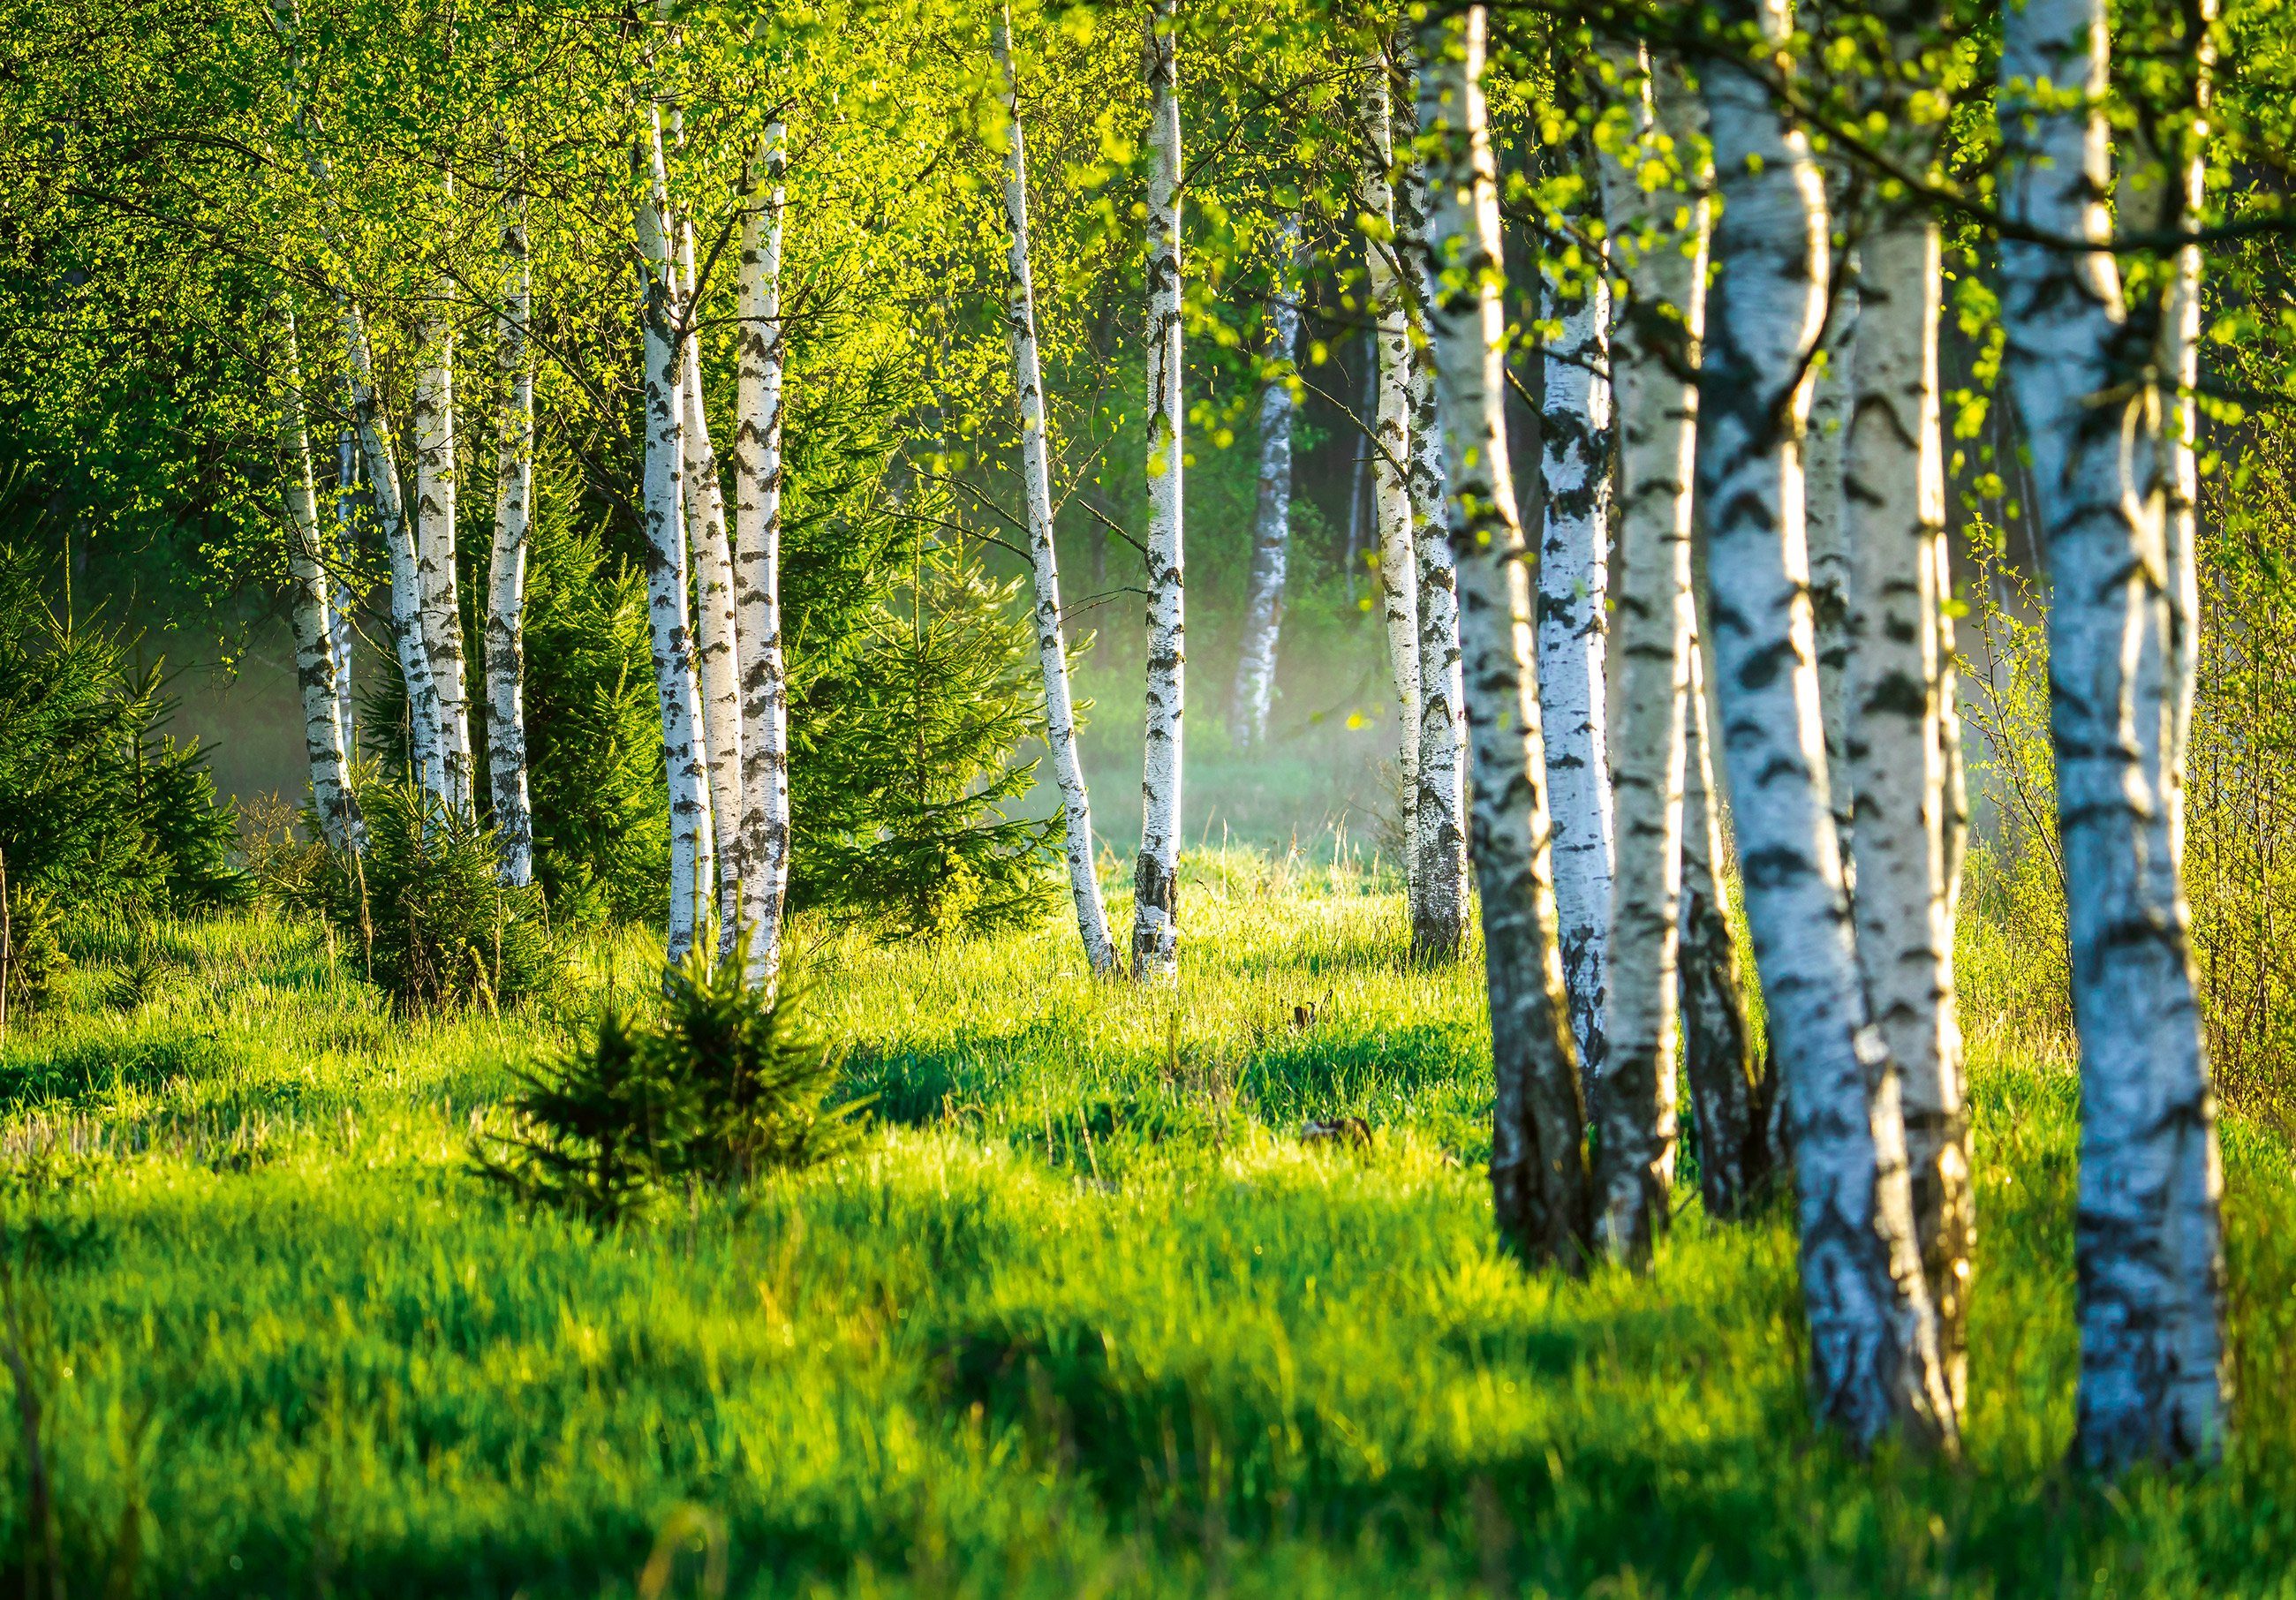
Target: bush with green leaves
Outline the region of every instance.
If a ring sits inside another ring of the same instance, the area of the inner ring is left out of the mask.
[[[515,1123],[509,1133],[478,1143],[475,1169],[529,1204],[552,1207],[603,1227],[644,1215],[661,1196],[688,1183],[741,1184],[774,1172],[802,1171],[850,1150],[858,1136],[860,1102],[824,1105],[837,1078],[837,1061],[820,1036],[801,1021],[800,1002],[786,986],[773,995],[745,985],[741,954],[721,960],[701,948],[668,973],[658,1010],[640,1020],[610,1004],[601,1010],[591,1035],[519,1077],[519,1088],[506,1104]]]
[[[457,814],[414,784],[370,780],[357,784],[367,828],[366,848],[360,855],[330,854],[316,890],[322,909],[372,981],[406,1009],[447,1009],[476,1003],[496,1009],[541,994],[553,987],[559,972],[538,888],[506,886],[497,877],[497,843],[493,831],[469,816]]]

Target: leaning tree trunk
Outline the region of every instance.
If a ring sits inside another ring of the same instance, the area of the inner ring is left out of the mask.
[[[2188,926],[2161,791],[2146,770],[2136,718],[2161,709],[2140,704],[2132,670],[2148,633],[2167,637],[2161,505],[2126,492],[2130,441],[2152,448],[2158,428],[2131,361],[2119,276],[2110,252],[2005,238],[2000,245],[2006,373],[2031,453],[2038,520],[2048,538],[2050,687],[2075,1020],[2079,1038],[2082,1120],[2075,1241],[2081,1351],[2076,1454],[2093,1467],[2217,1458],[2226,1425],[2221,1187],[2210,1077],[2200,1033]],[[2020,228],[2062,240],[2100,241],[2107,235],[2106,30],[2102,0],[2030,0],[2003,13],[2005,213]]]
[[[375,518],[385,546],[390,575],[390,611],[395,651],[400,669],[407,708],[408,752],[414,776],[426,794],[444,795],[447,782],[440,731],[439,705],[422,628],[420,561],[405,514],[395,447],[388,420],[383,416],[373,377],[371,349],[362,316],[348,299],[340,305],[351,374],[354,414],[373,497]]]
[[[1376,52],[1369,61],[1358,109],[1364,140],[1359,181],[1361,207],[1376,229],[1366,242],[1368,286],[1378,365],[1371,464],[1382,611],[1392,685],[1398,709],[1397,757],[1400,777],[1400,836],[1407,899],[1416,940],[1421,908],[1415,845],[1422,721],[1414,488],[1409,466],[1416,429],[1426,423],[1414,402],[1431,394],[1411,344],[1404,265],[1425,245],[1424,185],[1409,144],[1414,125],[1405,99],[1391,104],[1388,62]]]
[[[1096,976],[1115,973],[1121,964],[1107,919],[1095,865],[1095,839],[1070,683],[1055,548],[1046,408],[1038,355],[1029,240],[1026,159],[1009,42],[1009,15],[999,14],[998,38],[1009,124],[1004,191],[1008,238],[1007,340],[1013,364],[1035,593],[1035,619],[1040,665],[1046,688],[1046,738],[1062,800],[1067,866],[1078,926],[1089,965]]]
[[[1258,494],[1243,644],[1231,701],[1231,735],[1240,750],[1265,743],[1271,709],[1276,655],[1286,583],[1291,533],[1293,402],[1291,373],[1301,317],[1298,286],[1300,219],[1295,212],[1286,217],[1280,236],[1281,269],[1269,302],[1262,358],[1275,374],[1266,382],[1260,397]]]
[[[644,459],[642,509],[647,540],[648,595],[652,660],[661,713],[670,814],[670,895],[666,956],[673,964],[691,952],[712,885],[709,805],[695,649],[688,616],[686,539],[682,522],[684,344],[676,271],[672,250],[660,112],[650,107],[645,132],[634,152],[641,191],[636,218],[642,300]]]
[[[1709,1218],[1726,1221],[1741,1218],[1763,1191],[1774,1169],[1769,1122],[1774,1087],[1755,1054],[1745,1008],[1743,981],[1720,866],[1726,857],[1711,745],[1703,642],[1694,636],[1690,646],[1685,768],[1679,962],[1684,1067],[1697,1130],[1701,1195]]]
[[[1668,1219],[1677,1134],[1675,1065],[1686,703],[1693,618],[1690,541],[1698,401],[1693,383],[1704,311],[1707,213],[1694,193],[1702,175],[1688,171],[1648,190],[1645,175],[1687,155],[1697,127],[1693,98],[1676,70],[1627,47],[1612,47],[1612,63],[1631,96],[1637,144],[1597,161],[1612,270],[1623,274],[1631,298],[1611,349],[1611,378],[1621,438],[1619,582],[1613,593],[1620,709],[1610,751],[1615,835],[1603,1065],[1591,1093],[1597,1142],[1597,1234],[1613,1259],[1642,1267]]]
[[[496,363],[504,398],[497,445],[496,492],[486,637],[488,772],[501,877],[509,884],[521,887],[533,881],[534,848],[523,697],[525,588],[533,493],[534,377],[529,349],[528,325],[531,304],[530,263],[524,203],[514,196],[506,203],[502,234],[506,283],[497,324]]]
[[[1554,833],[1554,868],[1562,950],[1573,1030],[1589,1090],[1606,1060],[1607,952],[1612,895],[1613,815],[1609,765],[1607,650],[1611,464],[1611,308],[1606,272],[1595,271],[1576,286],[1551,271],[1546,280],[1550,320],[1560,329],[1543,347],[1540,429],[1545,496],[1538,615],[1538,669]]]
[[[1143,833],[1136,866],[1132,976],[1138,981],[1177,973],[1177,884],[1181,819],[1185,653],[1182,478],[1185,416],[1180,232],[1181,152],[1174,0],[1152,0],[1144,60],[1151,102],[1150,167],[1147,221],[1148,346],[1147,488],[1149,503],[1147,644]]]
[[[458,470],[454,366],[455,339],[447,301],[455,286],[442,275],[436,290],[440,302],[423,333],[422,361],[415,378],[413,410],[413,436],[415,456],[417,546],[423,640],[438,704],[438,726],[444,778],[441,800],[458,814],[470,812],[473,799],[470,722],[459,593],[456,537]]]
[[[742,924],[748,941],[746,981],[769,992],[777,986],[791,849],[787,668],[782,636],[778,581],[782,529],[783,390],[787,343],[782,312],[781,281],[785,203],[783,125],[768,125],[750,173],[742,218],[736,434],[732,465],[735,490],[734,572],[742,700]]]
[[[1420,119],[1438,145],[1428,173],[1435,201],[1430,232],[1437,291],[1427,309],[1443,433],[1452,450],[1450,532],[1457,562],[1466,709],[1473,775],[1472,850],[1480,890],[1496,1085],[1491,1181],[1501,1237],[1524,1258],[1583,1270],[1589,1244],[1590,1200],[1576,1053],[1569,1025],[1552,888],[1545,757],[1531,646],[1529,551],[1518,517],[1504,423],[1504,316],[1498,292],[1501,251],[1496,176],[1480,81],[1488,46],[1483,7],[1421,26]]]
[[[740,824],[743,812],[742,702],[733,569],[718,461],[711,440],[701,381],[700,341],[696,332],[699,285],[695,274],[693,230],[689,220],[681,232],[682,300],[687,309],[681,381],[684,492],[686,529],[696,575],[700,674],[718,879],[718,916],[720,955],[731,955],[739,937],[742,878],[747,867]]]
[[[1817,1414],[1864,1448],[1896,1428],[1919,1444],[1951,1449],[1958,1440],[1912,1224],[1898,1070],[1866,1018],[1830,797],[1822,735],[1803,520],[1801,461],[1807,357],[1821,329],[1828,230],[1822,186],[1801,134],[1789,126],[1752,70],[1717,62],[1703,79],[1722,209],[1712,237],[1717,274],[1706,319],[1698,472],[1710,524],[1710,583],[1715,668],[1746,902],[1774,1053],[1788,1097],[1796,1176],[1801,1274]],[[1791,27],[1782,0],[1735,0],[1727,14],[1776,40]]]
[[[1406,91],[1394,106],[1393,129],[1406,154],[1398,160],[1394,200],[1397,242],[1410,291],[1407,300],[1422,308],[1406,373],[1410,543],[1415,560],[1417,734],[1408,754],[1418,780],[1405,820],[1416,841],[1409,885],[1413,956],[1420,959],[1455,959],[1464,946],[1468,900],[1465,798],[1466,737],[1456,573],[1445,496],[1445,447],[1424,317],[1437,289],[1430,272],[1428,174],[1415,150],[1419,127],[1417,53],[1407,47],[1398,52],[1399,76]]]
[[[291,616],[313,803],[325,842],[338,851],[357,850],[364,844],[360,820],[348,777],[344,731],[339,714],[328,574],[322,555],[301,370],[292,307],[283,298],[279,302],[278,439],[283,473],[283,497],[292,596]]]
[[[1915,1234],[1938,1324],[1940,1359],[1956,1414],[1965,1397],[1967,1295],[1973,1224],[1968,1118],[1959,1026],[1953,989],[1946,698],[1952,692],[1939,630],[1949,583],[1945,566],[1945,493],[1937,368],[1940,281],[1939,226],[1924,213],[1899,212],[1880,217],[1863,237],[1859,315],[1849,385],[1855,396],[1844,460],[1849,654],[1843,688],[1849,711],[1848,767],[1857,799],[1855,908],[1859,957],[1870,1013],[1899,1069]]]

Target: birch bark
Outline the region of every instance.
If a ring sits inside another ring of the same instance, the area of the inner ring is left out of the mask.
[[[354,417],[390,573],[390,607],[394,644],[406,696],[410,760],[424,792],[443,798],[447,793],[438,694],[423,632],[420,560],[405,513],[395,445],[374,384],[371,349],[362,316],[353,303],[345,299],[341,309],[351,374]]]
[[[1266,742],[1288,568],[1292,478],[1293,404],[1289,368],[1294,358],[1300,320],[1299,292],[1300,218],[1296,213],[1287,216],[1281,233],[1280,256],[1284,264],[1270,301],[1261,357],[1278,373],[1262,389],[1259,411],[1259,455],[1253,552],[1250,571],[1244,641],[1232,697],[1230,724],[1236,746],[1248,750]]]
[[[1806,538],[1809,554],[1810,597],[1824,743],[1830,781],[1830,802],[1854,907],[1857,863],[1854,847],[1857,804],[1855,771],[1849,757],[1853,696],[1848,682],[1851,650],[1849,614],[1851,583],[1847,529],[1846,463],[1853,406],[1860,296],[1853,275],[1838,287],[1812,379],[1805,459]],[[1842,186],[1827,184],[1829,207]]]
[[[666,958],[674,965],[692,949],[712,882],[707,763],[694,644],[689,617],[686,539],[681,519],[683,465],[683,318],[672,246],[660,109],[648,107],[646,126],[635,150],[640,195],[636,218],[640,275],[645,438],[642,509],[648,539],[648,597],[652,659],[661,712],[670,812],[671,874]]]
[[[1612,896],[1613,816],[1608,748],[1608,606],[1611,472],[1611,307],[1606,265],[1569,298],[1562,281],[1550,274],[1545,282],[1550,317],[1561,330],[1543,349],[1540,431],[1545,491],[1538,602],[1538,669],[1554,831],[1554,869],[1562,951],[1573,1030],[1589,1090],[1606,1060],[1607,954]]]
[[[1800,1253],[1817,1414],[1863,1448],[1895,1428],[1920,1445],[1951,1449],[1958,1440],[1912,1224],[1898,1070],[1866,1018],[1829,796],[1809,603],[1800,452],[1806,420],[1805,359],[1821,328],[1828,243],[1823,188],[1801,134],[1788,125],[1752,72],[1718,62],[1703,83],[1722,208],[1712,238],[1718,273],[1707,311],[1698,472],[1710,521],[1710,580],[1716,673],[1746,901],[1774,1052],[1789,1100],[1797,1189]],[[1734,0],[1724,16],[1776,42],[1791,29],[1783,0]]]
[[[1413,452],[1432,392],[1413,348],[1404,277],[1409,262],[1425,248],[1424,184],[1411,144],[1416,123],[1407,106],[1409,83],[1391,103],[1388,61],[1375,53],[1368,62],[1358,111],[1364,131],[1364,157],[1359,179],[1362,206],[1375,229],[1367,242],[1366,266],[1377,360],[1375,433],[1371,462],[1382,611],[1392,685],[1398,709],[1397,757],[1401,783],[1400,833],[1409,910],[1415,934],[1421,919],[1421,887],[1416,853],[1422,709],[1416,558],[1418,464]]]
[[[2130,380],[2128,327],[2116,266],[2110,252],[2004,239],[2001,248],[2005,370],[2028,440],[2054,588],[2049,619],[2051,708],[2081,1079],[2082,1124],[2075,1237],[2081,1358],[2075,1453],[2089,1465],[2111,1470],[2142,1461],[2215,1460],[2226,1426],[2219,1169],[2210,1072],[2200,1037],[2188,927],[2161,787],[2145,770],[2134,672],[2147,632],[2166,637],[2169,614],[2161,507],[2128,493],[2133,439],[2151,445],[2141,397],[2103,403]],[[2030,0],[2004,12],[2000,84],[2005,165],[2004,210],[2013,221],[2060,240],[2103,241],[2109,173],[2106,19],[2101,0]]]
[[[1026,157],[1009,38],[1009,14],[999,12],[997,37],[1010,123],[1005,166],[1004,198],[1008,232],[1007,328],[1019,415],[1024,484],[1027,497],[1038,654],[1046,690],[1046,736],[1063,808],[1066,863],[1081,939],[1093,973],[1108,976],[1120,970],[1120,959],[1110,929],[1095,870],[1089,797],[1081,764],[1062,622],[1050,484],[1049,444],[1037,344],[1029,239]]]
[[[742,928],[748,939],[746,976],[751,986],[772,991],[778,981],[791,841],[787,669],[782,635],[778,578],[782,529],[783,390],[788,344],[782,310],[782,266],[786,201],[784,127],[778,120],[767,127],[750,176],[742,243],[736,434],[732,463],[735,492],[734,578],[742,680]]]
[[[278,439],[283,472],[283,500],[292,594],[291,618],[312,798],[325,842],[338,851],[356,851],[364,844],[357,804],[349,784],[342,725],[339,718],[328,574],[323,559],[293,308],[283,299],[278,303],[279,396]]]
[[[1627,47],[1608,47],[1632,114],[1632,144],[1602,152],[1596,162],[1614,268],[1625,277],[1630,299],[1610,354],[1620,435],[1620,582],[1615,597],[1620,715],[1610,751],[1615,834],[1603,1071],[1592,1080],[1597,1139],[1598,1235],[1614,1259],[1641,1267],[1668,1219],[1676,1134],[1675,1068],[1686,700],[1693,615],[1690,530],[1699,398],[1693,382],[1702,329],[1708,221],[1693,171],[1659,176],[1688,160],[1697,118],[1678,72]]]
[[[1147,236],[1149,418],[1147,431],[1148,550],[1148,654],[1144,732],[1143,836],[1136,870],[1132,976],[1140,981],[1177,972],[1177,874],[1180,838],[1185,677],[1183,486],[1185,414],[1180,242],[1181,134],[1177,77],[1176,0],[1152,0],[1143,61],[1151,103]]]
[[[444,780],[441,798],[458,813],[470,812],[473,800],[468,699],[458,586],[456,537],[458,465],[454,369],[455,337],[448,300],[455,287],[443,274],[437,285],[438,305],[423,333],[422,358],[415,379],[412,422],[416,474],[417,547],[423,639],[438,706],[438,727]],[[450,178],[446,190],[450,202],[454,193]]]
[[[505,282],[496,328],[496,366],[504,402],[497,438],[496,502],[486,635],[488,775],[502,879],[521,887],[533,881],[534,849],[523,699],[523,614],[533,489],[534,381],[527,333],[531,305],[530,255],[523,201],[513,193],[506,200],[500,240]]]
[[[358,756],[353,676],[353,632],[351,614],[357,602],[346,575],[355,570],[357,550],[356,505],[358,466],[358,447],[356,430],[347,420],[340,430],[337,441],[334,554],[331,588],[331,640],[335,666],[337,713],[347,757],[355,761]]]
[[[1421,25],[1420,120],[1432,138],[1431,243],[1437,291],[1427,309],[1439,409],[1452,455],[1450,533],[1458,570],[1465,705],[1474,779],[1471,847],[1480,890],[1496,1092],[1491,1176],[1501,1237],[1523,1258],[1584,1269],[1591,1222],[1583,1108],[1562,979],[1552,881],[1545,762],[1531,636],[1529,563],[1510,472],[1503,413],[1504,317],[1498,293],[1501,256],[1496,177],[1480,82],[1487,52],[1487,12],[1480,6]]]
[[[681,226],[681,300],[687,311],[681,367],[682,460],[686,532],[694,565],[698,629],[698,661],[716,855],[719,954],[731,955],[738,939],[742,912],[741,882],[747,864],[740,825],[743,813],[742,703],[733,567],[718,461],[709,428],[701,380],[699,335],[693,331],[698,295],[693,228],[689,220]]]

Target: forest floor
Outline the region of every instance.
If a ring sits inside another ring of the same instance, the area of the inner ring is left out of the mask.
[[[801,939],[808,1001],[877,1119],[858,1156],[605,1235],[513,1208],[469,1171],[470,1141],[516,1064],[554,1046],[601,988],[644,985],[652,950],[641,937],[588,948],[560,1013],[398,1021],[311,929],[258,915],[164,929],[81,960],[55,1013],[13,1025],[0,1058],[6,1278],[0,1348],[15,1385],[0,1426],[0,1583],[52,1537],[73,1596],[996,1596],[1792,1595],[2147,1596],[2296,1593],[2296,1174],[2285,1140],[2230,1115],[2224,1129],[2238,1420],[2220,1472],[2096,1485],[2062,1465],[2071,1427],[2075,1082],[2062,1054],[1972,1034],[1980,1226],[1966,1460],[1852,1462],[1808,1424],[1792,1237],[1783,1212],[1739,1228],[1709,1226],[1689,1185],[1651,1276],[1527,1275],[1496,1251],[1484,1173],[1488,1089],[1477,969],[1407,966],[1399,896],[1363,871],[1234,850],[1191,858],[1177,990],[1094,984],[1063,924],[994,945],[883,948],[815,931]],[[1303,1141],[1305,1121],[1361,1117],[1368,1145]],[[53,1515],[33,1512],[32,1437]]]

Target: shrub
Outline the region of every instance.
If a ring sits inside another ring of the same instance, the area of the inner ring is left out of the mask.
[[[699,948],[668,980],[657,1013],[643,1022],[610,1005],[601,1012],[592,1035],[535,1069],[518,1072],[520,1088],[508,1103],[514,1131],[478,1144],[474,1169],[529,1205],[548,1205],[603,1227],[643,1215],[661,1194],[683,1182],[735,1183],[771,1172],[803,1170],[851,1148],[864,1101],[824,1107],[837,1071],[824,1041],[799,1020],[797,1003],[786,988],[773,997],[743,985],[742,952],[721,961]]]
[[[53,899],[37,890],[9,882],[5,888],[5,939],[0,942],[0,962],[4,962],[4,981],[6,1012],[11,1015],[37,1011],[45,1004],[56,981],[70,964],[61,939],[62,915]]]
[[[367,846],[363,855],[330,854],[316,889],[320,908],[365,964],[367,976],[405,1008],[444,1008],[480,1002],[495,1008],[535,996],[551,987],[557,974],[538,888],[505,886],[497,878],[497,845],[492,830],[451,810],[414,784],[370,782],[360,784],[359,800],[367,824]]]

